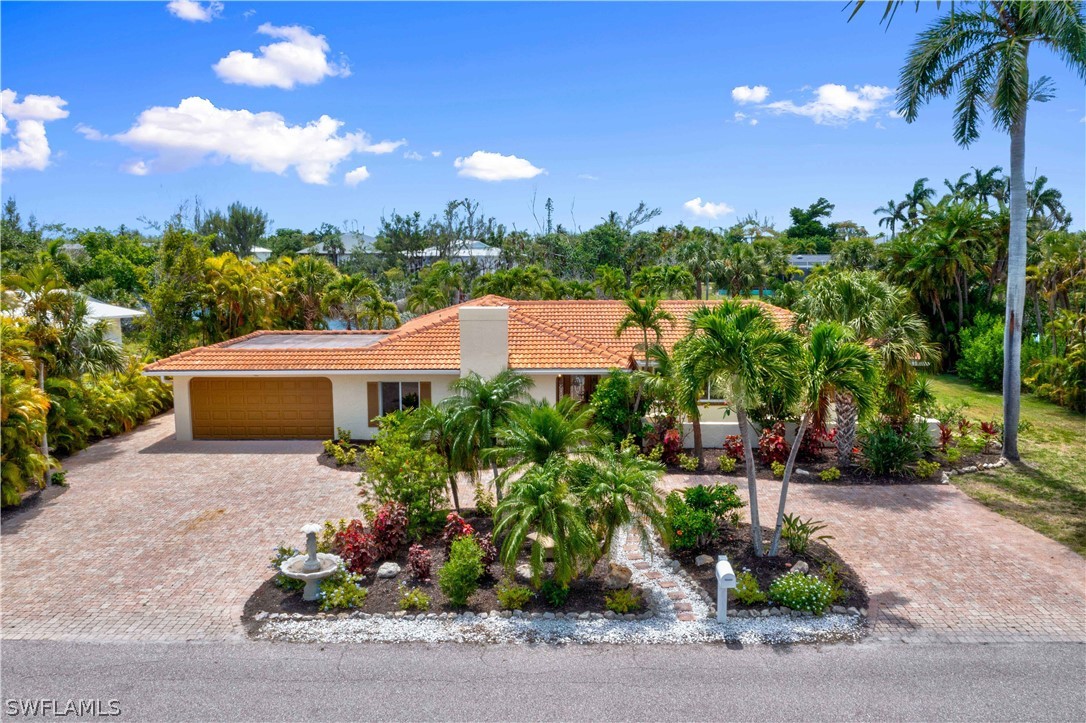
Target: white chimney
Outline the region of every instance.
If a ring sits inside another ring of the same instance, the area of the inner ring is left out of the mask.
[[[508,368],[508,324],[509,306],[483,306],[479,307],[463,306],[459,310],[460,338],[460,372],[462,377],[474,372],[485,378],[489,378]]]

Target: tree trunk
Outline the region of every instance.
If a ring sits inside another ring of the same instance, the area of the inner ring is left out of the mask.
[[[456,474],[449,474],[449,481],[450,489],[454,504],[454,508],[459,515],[461,511],[458,495],[458,483]]]
[[[51,483],[52,475],[52,465],[48,463],[50,452],[48,433],[48,414],[47,412],[41,443],[41,451],[47,461],[47,466],[44,478],[44,484],[47,485]],[[44,395],[46,393],[45,378],[45,366],[43,361],[39,361],[38,370],[38,376],[39,386]]]
[[[696,413],[691,417],[691,421],[693,429],[694,453],[698,460],[699,468],[704,466],[704,456],[702,430],[700,420],[700,414]]]
[[[502,500],[502,491],[498,479],[498,468],[496,462],[492,460],[491,466],[493,477],[493,483],[495,490],[495,495],[496,503],[500,503]]]
[[[808,426],[810,417],[809,413],[804,413],[801,418],[786,465],[783,477],[776,523],[768,555],[772,557],[777,555],[780,540],[783,526],[788,491],[790,480],[801,443]]]
[[[740,430],[744,445],[745,456],[745,466],[747,477],[752,533],[752,542],[755,554],[759,557],[764,556],[759,515],[759,507],[757,493],[757,483],[754,462],[750,427],[745,410],[737,407],[737,413]]]
[[[851,464],[852,449],[855,445],[857,418],[857,410],[852,395],[845,393],[839,393],[835,395],[836,429],[835,438],[838,454],[838,466],[843,467]]]
[[[1003,417],[1004,427],[1002,457],[1014,461],[1019,460],[1018,441],[1018,429],[1020,413],[1021,373],[1021,339],[1026,269],[1027,241],[1026,229],[1027,215],[1024,174],[1025,152],[1026,110],[1024,106],[1021,115],[1011,126],[1010,191],[1010,229],[1009,233],[1004,344],[1003,401]],[[1028,46],[1022,53],[1028,52]]]

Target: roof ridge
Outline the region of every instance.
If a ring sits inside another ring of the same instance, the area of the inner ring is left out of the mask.
[[[626,362],[626,357],[614,349],[592,341],[546,321],[512,308],[509,315],[515,317],[520,321],[536,328],[547,332],[557,338],[579,348],[608,355],[622,364]]]

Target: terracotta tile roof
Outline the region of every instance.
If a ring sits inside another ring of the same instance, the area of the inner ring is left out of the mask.
[[[370,346],[357,348],[299,348],[237,347],[238,341],[259,335],[280,334],[373,334],[382,332],[319,331],[315,332],[258,331],[243,337],[183,352],[151,364],[145,370],[157,374],[220,371],[262,371],[437,370],[459,371],[459,306],[509,306],[509,366],[514,369],[602,369],[628,366],[642,337],[638,329],[630,329],[617,338],[614,332],[627,310],[621,301],[518,301],[490,295],[412,319]],[[669,348],[688,331],[687,316],[707,302],[671,300],[660,302],[676,319],[673,325],[665,323],[661,342]],[[783,326],[791,325],[792,313],[766,304],[767,311]]]

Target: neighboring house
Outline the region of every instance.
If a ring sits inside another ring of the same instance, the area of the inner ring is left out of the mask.
[[[463,240],[457,242],[449,255],[443,257],[440,250],[436,247],[425,248],[414,260],[414,271],[441,260],[446,260],[454,264],[474,262],[479,270],[484,273],[494,271],[499,266],[502,249],[476,240]]]
[[[88,310],[87,319],[93,321],[105,321],[107,325],[106,337],[118,344],[123,344],[122,320],[146,315],[144,311],[132,309],[103,302],[88,296],[86,297]]]
[[[812,269],[818,266],[828,265],[831,259],[831,254],[793,254],[789,256],[789,264],[803,272],[804,277],[808,275]]]
[[[318,255],[323,257],[339,266],[346,262],[351,255],[353,251],[357,250],[361,253],[377,253],[374,247],[375,237],[360,233],[349,232],[340,234],[340,239],[343,249],[337,254],[335,249],[327,248],[323,242],[297,252],[304,255]]]
[[[267,248],[258,246],[253,246],[250,251],[250,256],[254,257],[259,262],[265,262],[271,258],[273,251]]]
[[[517,301],[490,295],[419,317],[392,331],[262,331],[210,346],[196,348],[147,365],[145,374],[173,379],[177,439],[332,439],[337,428],[348,429],[354,439],[373,439],[379,417],[388,412],[440,400],[451,395],[450,384],[471,372],[489,377],[508,367],[528,375],[534,383],[532,397],[553,402],[566,395],[587,401],[600,378],[614,369],[633,368],[636,348],[642,340],[641,330],[631,329],[616,338],[615,331],[628,310],[621,301]],[[722,399],[706,400],[702,415],[705,446],[719,446],[726,434],[737,434],[737,426]],[[670,349],[687,331],[686,319],[697,307],[712,302],[671,300],[660,302],[677,320],[673,328],[666,325],[661,342]],[[781,326],[791,325],[791,311],[765,306]]]

